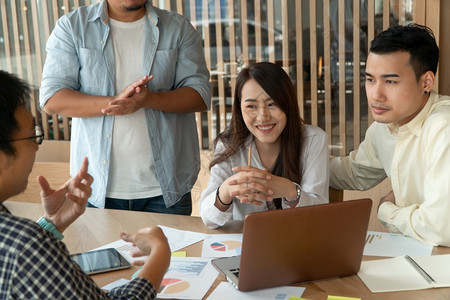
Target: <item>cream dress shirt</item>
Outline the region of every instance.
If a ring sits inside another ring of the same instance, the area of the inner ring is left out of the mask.
[[[240,202],[236,197],[227,211],[222,212],[214,205],[215,201],[217,188],[229,177],[233,175],[232,168],[238,166],[247,165],[248,155],[246,149],[252,146],[252,165],[263,170],[263,167],[252,135],[246,141],[245,148],[240,150],[226,161],[216,165],[211,169],[210,176],[207,187],[202,193],[199,205],[200,214],[205,225],[211,228],[216,228],[224,225],[231,220],[243,220],[246,214],[253,212],[264,211],[274,208],[269,205],[258,206],[251,204]],[[301,196],[297,207],[318,204],[328,203],[329,183],[329,162],[328,141],[327,134],[321,129],[317,127],[309,125],[304,125],[302,134],[303,140],[302,153],[300,158],[302,170],[302,180],[299,184],[302,190]],[[216,153],[220,153],[224,146],[219,142],[216,148]],[[282,200],[283,210],[290,207],[284,204]]]
[[[450,246],[450,97],[432,92],[426,105],[416,117],[408,123],[399,127],[392,124],[385,124],[374,122],[367,131],[365,139],[355,151],[351,152],[349,156],[332,158],[330,164],[330,186],[341,189],[364,190],[369,189],[387,177],[391,178],[392,187],[395,197],[396,204],[388,202],[381,204],[378,213],[378,218],[391,232],[400,233],[410,236],[429,244],[436,245]]]

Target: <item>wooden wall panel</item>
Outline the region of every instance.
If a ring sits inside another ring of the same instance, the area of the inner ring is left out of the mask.
[[[366,49],[377,33],[395,23],[395,16],[400,24],[406,24],[412,11],[407,11],[411,2],[414,21],[431,26],[443,50],[449,48],[448,21],[441,17],[441,6],[450,11],[449,5],[440,0],[361,0],[351,1],[351,10],[345,7],[347,1],[338,1],[336,16],[329,13],[336,1],[327,0],[307,0],[303,1],[275,0],[258,1],[254,0],[152,0],[153,4],[188,16],[202,34],[207,65],[211,72],[211,81],[214,88],[213,103],[209,112],[195,113],[201,147],[208,148],[218,133],[226,128],[230,113],[237,73],[242,67],[256,61],[267,60],[280,64],[291,77],[296,88],[301,116],[309,123],[322,127],[328,134],[332,154],[344,155],[358,146],[364,136],[364,131],[373,121],[370,110],[363,111],[364,97],[360,75],[365,58],[360,57],[361,48],[359,43],[353,43],[352,48],[346,47],[345,40],[350,36],[355,41],[367,39]],[[15,73],[37,86],[32,96],[32,113],[36,116],[37,122],[42,124],[46,139],[69,140],[71,119],[55,115],[48,115],[39,109],[37,88],[41,80],[42,67],[45,60],[45,44],[56,21],[60,16],[82,5],[88,5],[98,0],[59,0],[29,1],[12,0],[0,2],[0,14],[2,18],[0,32],[5,47],[0,51],[0,68]],[[439,76],[435,88],[442,86],[450,91],[448,64],[445,56],[441,61]],[[211,32],[210,24],[222,20]],[[332,21],[336,21],[336,29],[332,25]],[[351,55],[346,55],[346,51],[352,51]]]

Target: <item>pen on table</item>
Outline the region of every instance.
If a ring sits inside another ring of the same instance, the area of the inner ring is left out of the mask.
[[[252,147],[249,147],[248,152],[248,166],[251,166],[252,149]]]
[[[430,283],[435,283],[435,280],[421,267],[417,263],[417,262],[412,259],[409,255],[405,255],[405,259],[409,262],[410,262],[413,267],[420,273],[421,273],[424,278]]]

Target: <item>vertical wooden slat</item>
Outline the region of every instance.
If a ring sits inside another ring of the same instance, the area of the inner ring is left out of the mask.
[[[390,0],[383,0],[383,30],[389,28],[390,24]]]
[[[36,33],[39,37],[39,33],[42,32],[42,28],[40,28],[38,18],[38,11],[42,11],[39,15],[42,19],[44,36],[44,40],[47,41],[50,34],[50,27],[49,10],[47,3],[47,1],[41,1],[41,6],[40,10],[35,4],[34,6],[35,12],[34,10],[33,14],[36,14],[36,28],[35,26]],[[45,136],[46,139],[49,139],[50,135],[49,134],[49,123],[48,116],[43,110],[42,113],[42,121],[43,129]],[[33,5],[35,1],[31,1]],[[51,28],[53,28],[53,24],[52,26]],[[41,70],[42,72],[42,67]]]
[[[440,0],[428,0],[426,4],[426,21],[425,25],[426,25],[432,30],[436,40],[438,46],[439,46],[440,40],[440,20],[441,22],[440,15],[440,10],[441,4]],[[438,91],[439,89],[439,73],[437,73],[435,77],[435,82],[433,88],[434,90]]]
[[[37,78],[39,85],[42,79],[43,59],[42,50],[41,52],[42,47],[40,37],[40,29],[39,25],[38,8],[36,2],[37,1],[31,1],[31,11],[33,28],[34,34],[35,56],[38,77],[37,75]],[[45,114],[45,112],[42,113]],[[46,138],[48,138],[47,135]]]
[[[62,120],[63,140],[70,140],[70,126],[69,117],[64,116],[60,116],[56,114],[53,114],[52,117],[53,124],[52,129],[53,127],[54,140],[61,140],[60,123],[60,119]],[[51,28],[54,28],[58,19],[60,18],[62,14],[67,14],[70,10],[70,4],[68,0],[61,1],[55,1],[52,6],[53,16],[53,25]],[[50,28],[49,33],[49,35],[51,30]],[[62,6],[60,6],[61,4],[62,2]]]
[[[6,67],[4,66],[3,59],[1,59],[2,57],[3,52],[0,52],[0,69],[2,70],[6,70]],[[0,3],[0,15],[2,18],[3,20],[3,9],[2,5],[4,4]],[[2,30],[0,32],[0,37],[3,37],[5,34],[4,35],[3,31],[5,28],[3,26],[3,22],[2,24],[2,28],[1,26]],[[0,50],[2,50],[1,47]],[[6,56],[5,59],[6,61]]]
[[[227,11],[229,20],[230,20],[228,24],[229,38],[230,64],[231,86],[231,96],[233,95],[234,87],[236,80],[236,76],[232,76],[237,74],[237,57],[236,46],[237,48],[236,39],[236,24],[234,21],[235,17],[234,4],[234,0],[228,0],[228,7]]]
[[[331,95],[332,91],[331,86],[331,60],[330,23],[330,0],[324,0],[323,14],[324,22],[324,64],[325,68],[324,73],[325,104],[325,131],[327,132],[329,145],[332,145],[332,139],[333,135],[332,130],[332,99]]]
[[[35,82],[34,81],[35,76],[34,76],[32,60],[31,55],[32,57],[32,52],[30,42],[28,18],[27,18],[30,8],[26,6],[26,2],[21,2],[20,7],[21,15],[23,30],[24,52],[27,71],[27,81],[34,86],[39,86],[39,83]],[[32,115],[36,117],[37,115],[37,105],[36,100],[35,93],[32,93],[30,98],[31,110]],[[35,122],[39,125],[39,120],[35,117]]]
[[[1,1],[2,23],[3,30],[3,34],[5,49],[6,71],[13,73],[12,61],[12,58],[10,44],[9,26],[6,1]]]
[[[0,15],[2,19],[2,31],[0,31],[0,36],[2,37],[6,35],[4,32],[5,28],[3,25],[6,21],[7,24],[7,19],[3,17],[4,13],[3,14],[4,7],[2,6],[4,6],[3,2],[0,2]],[[0,59],[0,69],[6,71],[7,69],[4,65],[3,60],[4,59]],[[0,58],[3,53],[1,52],[0,53]],[[7,58],[5,55],[5,62]],[[5,44],[6,46],[9,44]],[[1,50],[1,47],[0,49]]]
[[[316,1],[312,0],[314,1],[310,1],[310,71],[311,77],[310,75],[311,85],[311,124],[317,126],[318,124],[318,99],[317,92],[318,88],[317,79],[317,30],[316,4]]]
[[[196,112],[195,114],[198,137],[201,149],[205,147],[203,144],[203,140],[202,119],[202,112]],[[196,9],[195,0],[190,0],[189,4],[190,20],[193,25],[194,23],[194,28],[198,29],[197,28],[196,22],[197,18],[196,13]],[[211,124],[208,124],[208,128],[209,126]],[[209,149],[209,144],[208,147]]]
[[[305,101],[304,88],[304,83],[303,66],[304,68],[303,59],[303,27],[302,22],[303,18],[302,13],[302,5],[300,1],[295,2],[296,16],[296,21],[295,19],[296,27],[296,55],[297,61],[296,68],[297,80],[296,84],[297,88],[297,96],[301,118],[304,119],[304,105]]]
[[[55,140],[59,140],[60,138],[59,120],[59,116],[56,114],[52,114],[52,120],[53,136]],[[53,23],[50,28],[54,28],[57,20],[59,16],[59,0],[56,1],[53,1],[52,9],[53,15],[52,14],[53,19]]]
[[[413,5],[413,18],[416,23],[424,25],[426,24],[426,6],[427,0],[414,0]]]
[[[260,1],[254,1],[254,6],[255,24],[254,28],[255,32],[255,47],[256,61],[258,62],[262,60],[262,50],[263,44],[262,46],[261,28],[260,24],[262,24],[261,17],[261,10]],[[269,44],[270,48],[271,44]]]
[[[52,7],[53,16],[52,14],[54,24],[52,24],[51,28],[54,28],[55,25],[59,15],[59,4],[60,0],[54,0],[56,1],[52,1]]]
[[[163,9],[169,10],[173,10],[171,6],[171,1],[169,0],[164,0],[164,5]]]
[[[267,0],[268,28],[272,29],[268,31],[268,45],[275,45],[275,32],[273,29],[275,28],[274,11],[275,9],[274,4],[274,0]],[[271,51],[270,53],[269,51],[269,61],[271,62],[275,62],[276,58],[275,51]]]
[[[196,23],[197,19],[196,12],[196,6],[195,1],[197,0],[190,0],[189,10],[190,12],[190,20],[193,24]]]
[[[203,26],[204,46],[205,56],[207,67],[211,71],[211,41],[209,25],[209,11],[208,0],[202,0],[202,14]],[[212,101],[211,109],[207,112],[208,130],[208,137],[211,145],[213,138],[212,113],[214,109],[214,101]],[[216,75],[212,75],[218,77],[217,73],[216,71]],[[214,99],[214,93],[213,96]],[[220,116],[215,116],[218,117]]]
[[[439,11],[440,16],[442,16],[440,25],[439,36],[438,40],[441,53],[448,53],[450,50],[450,32],[450,18],[443,16],[450,16],[450,2],[446,1],[443,1]],[[437,83],[435,80],[435,84],[438,83],[439,88],[435,90],[441,94],[450,95],[450,57],[447,55],[441,55],[438,67],[439,80]]]
[[[398,2],[399,20],[399,25],[405,25],[406,23],[406,9],[405,4],[403,0],[397,0]]]
[[[203,147],[204,149],[203,140],[202,119],[202,114],[204,113],[198,112],[196,114],[195,112],[197,131],[201,150]],[[190,0],[189,4],[190,14],[190,20],[192,24],[196,24],[197,17],[196,14],[196,8],[195,1],[197,0]],[[196,25],[193,26],[198,30],[198,29]],[[210,124],[208,124],[209,128]],[[208,147],[209,149],[209,144]]]
[[[249,36],[248,35],[248,28],[247,21],[248,19],[247,2],[241,0],[241,14],[242,38],[242,45],[243,63],[247,65],[249,64],[249,53],[248,48],[249,50],[248,40]]]
[[[11,9],[11,17],[13,34],[14,48],[14,53],[16,64],[17,70],[16,72],[19,78],[24,78],[23,74],[22,57],[21,49],[22,49],[20,42],[19,31],[19,21],[17,11],[16,1],[10,1]]]
[[[229,95],[231,99],[231,103],[234,103],[234,92],[236,84],[236,79],[238,71],[237,71],[236,40],[236,28],[234,20],[235,19],[234,4],[235,6],[234,0],[228,0],[228,18],[231,20],[228,25],[229,34],[230,68],[230,91],[231,95]]]
[[[64,140],[70,140],[70,118],[66,116],[63,116],[62,119],[63,137]],[[69,0],[64,0],[63,2],[64,6],[64,10],[62,13],[64,14],[69,13],[71,9],[70,5]]]
[[[361,129],[360,122],[361,117],[360,112],[360,103],[361,99],[360,86],[361,83],[360,78],[360,17],[360,4],[359,0],[357,1],[353,1],[353,66],[353,129],[353,149],[355,149],[359,146],[360,142],[360,133]]]
[[[65,14],[69,12],[70,12],[71,8],[70,5],[69,0],[65,0],[63,1],[64,9],[63,14]]]
[[[177,12],[182,15],[184,15],[183,8],[183,1],[181,0],[177,0],[176,3],[177,8]]]
[[[225,72],[224,72],[223,49],[223,42],[222,23],[216,23],[215,30],[216,28],[216,37],[217,59],[218,83],[219,110],[219,115],[216,117],[220,117],[220,123],[219,132],[225,130],[226,124],[226,114],[225,101],[226,101],[224,81],[225,80],[224,76]],[[221,13],[220,0],[215,0],[215,12],[216,20],[221,20]]]
[[[339,65],[339,139],[342,147],[340,151],[340,156],[345,156],[347,147],[346,146],[346,92],[345,69],[345,1],[339,1],[338,8],[338,31],[339,43],[338,47],[339,51],[338,57]]]
[[[31,1],[31,7],[32,25],[34,33],[35,57],[36,66],[37,70],[37,80],[40,84],[42,77],[43,59],[41,49],[40,32],[38,14],[38,10],[36,1]],[[45,139],[49,139],[48,120],[47,115],[45,111],[41,110],[41,122],[45,137]],[[35,120],[38,122],[40,120]]]
[[[281,15],[282,21],[282,55],[283,67],[287,74],[289,74],[289,25],[288,20],[289,22],[288,11],[288,1],[281,1],[281,7],[282,17]],[[273,46],[275,50],[275,45],[273,45]]]
[[[370,44],[373,39],[374,39],[375,35],[375,0],[368,0],[368,48],[370,52]],[[371,111],[370,106],[368,106],[368,113],[367,111],[368,117],[368,126],[370,126],[374,120]]]
[[[64,116],[63,118],[62,116],[62,121],[63,135],[63,139],[66,140],[70,140],[70,118],[66,116]]]
[[[433,32],[436,39],[436,41],[439,47],[440,37],[440,21],[441,12],[440,14],[441,6],[441,1],[439,0],[428,0],[426,3],[426,9],[425,7],[426,17],[426,21],[425,25],[429,27]]]

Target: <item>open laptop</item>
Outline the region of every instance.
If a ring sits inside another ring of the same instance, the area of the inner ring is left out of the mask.
[[[238,290],[245,291],[266,288],[297,283],[356,274],[360,268],[372,203],[369,198],[349,201],[280,210],[274,210],[249,214],[244,219],[242,250],[240,256],[213,259],[212,263]]]

